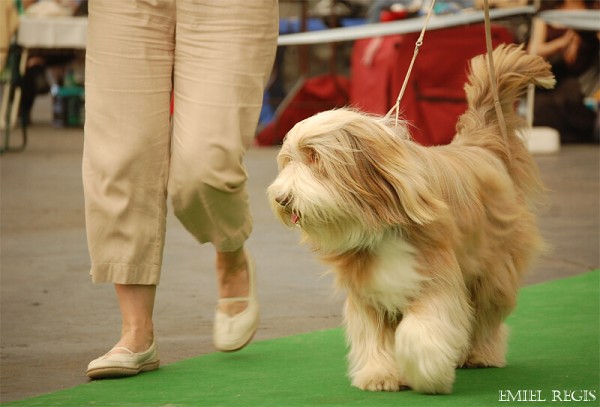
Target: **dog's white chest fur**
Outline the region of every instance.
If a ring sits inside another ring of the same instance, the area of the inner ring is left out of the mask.
[[[388,239],[380,246],[376,254],[376,258],[371,270],[363,270],[370,274],[364,285],[354,288],[355,293],[376,308],[394,314],[404,311],[410,300],[417,295],[425,278],[416,271],[415,249],[402,239]]]

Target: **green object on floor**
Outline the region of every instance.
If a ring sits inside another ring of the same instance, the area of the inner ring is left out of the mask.
[[[508,321],[511,331],[507,368],[458,369],[453,394],[441,396],[421,395],[409,390],[396,393],[380,393],[364,392],[350,386],[346,373],[346,351],[343,330],[335,329],[253,343],[238,353],[214,353],[167,365],[156,371],[125,379],[97,381],[42,396],[4,404],[10,406],[275,406],[479,406],[520,405],[527,401],[536,401],[534,405],[556,405],[564,403],[589,406],[600,405],[599,349],[600,321],[600,269],[574,277],[526,287],[521,290],[517,309]]]

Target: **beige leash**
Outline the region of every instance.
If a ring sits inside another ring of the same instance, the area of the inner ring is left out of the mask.
[[[426,29],[431,15],[432,15],[435,3],[435,0],[432,0],[428,13],[426,17],[424,25],[421,31],[420,35],[415,44],[414,53],[402,86],[395,104],[386,115],[385,118],[389,118],[391,114],[395,111],[395,124],[397,124],[399,117],[400,106],[400,102],[404,94],[412,69],[420,48],[422,46]]]
[[[493,50],[491,34],[491,29],[488,0],[484,0],[484,12],[485,28],[486,44],[488,60],[488,71],[492,88],[492,93],[494,101],[494,105],[502,134],[507,143],[508,139],[506,125],[499,98],[497,87],[497,81],[493,57]],[[400,104],[402,99],[420,47],[422,46],[426,29],[436,1],[432,0],[425,22],[419,37],[416,42],[414,52],[407,73],[395,104],[385,116],[386,119],[390,117],[393,112],[395,112],[395,124],[397,124],[399,118]]]
[[[499,124],[500,129],[506,144],[508,144],[508,137],[506,125],[501,105],[499,100],[499,96],[497,86],[496,70],[495,69],[493,55],[493,49],[491,35],[491,25],[490,21],[488,0],[484,0],[485,30],[488,61],[488,72],[490,80],[493,99],[494,99],[494,105]],[[508,160],[510,161],[511,159],[510,154]],[[507,148],[507,155],[509,151]]]

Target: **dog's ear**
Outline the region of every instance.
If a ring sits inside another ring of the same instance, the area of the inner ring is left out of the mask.
[[[413,142],[396,137],[390,136],[389,129],[379,128],[374,133],[371,127],[370,131],[354,135],[358,153],[361,158],[356,159],[367,161],[362,163],[363,171],[368,175],[364,181],[371,184],[368,188],[374,192],[376,196],[371,205],[381,219],[388,223],[406,225],[411,223],[422,225],[434,222],[448,206],[436,196],[426,175],[426,169],[419,158],[420,153],[419,148]]]
[[[447,206],[435,196],[430,189],[426,179],[417,172],[405,171],[398,171],[398,168],[392,169],[381,167],[377,161],[372,161],[372,164],[376,166],[381,176],[381,179],[392,189],[395,200],[390,208],[403,215],[401,220],[406,220],[406,218],[415,223],[421,225],[427,224],[435,221]]]

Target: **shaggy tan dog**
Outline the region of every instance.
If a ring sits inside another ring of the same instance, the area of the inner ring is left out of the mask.
[[[529,55],[517,46],[501,46],[494,51],[500,101],[507,128],[507,140],[503,137],[495,110],[485,56],[475,57],[471,62],[466,92],[469,109],[459,118],[456,137],[449,146],[424,147],[410,141],[408,127],[346,109],[323,112],[299,123],[288,133],[278,157],[279,174],[267,191],[277,216],[285,225],[300,227],[303,237],[325,262],[333,266],[337,285],[347,292],[344,314],[349,349],[349,373],[353,385],[361,389],[394,391],[407,387],[426,393],[448,393],[452,390],[456,367],[504,366],[507,336],[504,320],[514,308],[521,278],[543,245],[533,212],[544,191],[536,165],[517,133],[526,124],[514,111],[515,102],[531,82],[549,88],[555,83],[549,65],[540,57]]]

